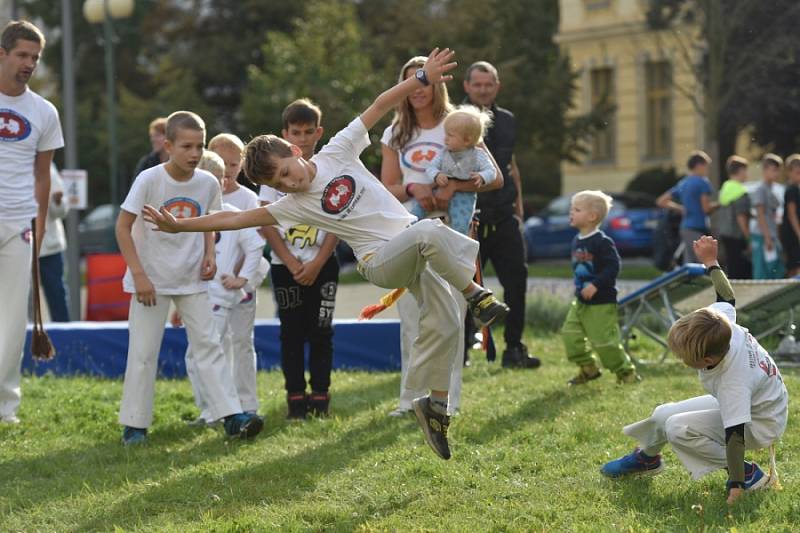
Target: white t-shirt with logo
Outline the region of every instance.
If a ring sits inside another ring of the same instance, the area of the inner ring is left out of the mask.
[[[158,294],[171,295],[192,294],[207,291],[207,282],[201,279],[201,270],[204,253],[204,233],[183,233],[171,234],[153,230],[151,224],[145,224],[141,216],[142,207],[147,203],[157,209],[164,205],[176,218],[187,218],[200,216],[221,208],[221,192],[218,180],[211,173],[197,169],[189,180],[181,182],[174,180],[166,171],[163,163],[144,171],[136,178],[121,208],[137,216],[132,228],[132,235],[138,256],[145,272]],[[124,291],[135,294],[133,278],[128,267],[123,282]]]
[[[240,185],[237,190],[227,194],[223,194],[222,200],[223,204],[229,204],[235,207],[239,210],[244,211],[255,208],[260,206],[258,195],[251,190]]]
[[[724,427],[730,427],[742,424],[750,424],[750,430],[758,441],[763,444],[772,442],[781,436],[786,426],[788,410],[788,393],[779,370],[768,353],[746,329],[736,324],[736,309],[726,302],[719,302],[708,306],[727,317],[732,327],[732,334],[729,350],[718,365],[711,369],[703,369],[699,371],[701,381],[706,391],[718,400]],[[750,423],[758,420],[758,425]]]
[[[264,241],[256,228],[245,228],[243,229],[219,232],[215,232],[215,248],[217,271],[215,277],[208,285],[209,300],[213,304],[228,308],[233,307],[245,297],[245,289],[229,290],[222,285],[222,275],[246,277],[249,285],[255,278],[262,277],[259,271]],[[226,211],[241,211],[231,204],[223,203],[222,208]],[[235,270],[238,263],[243,260],[243,263],[237,275]]]
[[[380,181],[368,171],[359,158],[360,153],[369,145],[368,131],[358,116],[346,128],[342,130],[316,155],[311,160],[316,166],[317,171],[308,191],[289,194],[269,206],[269,211],[284,228],[300,224],[307,224],[318,227],[336,235],[348,243],[358,259],[375,251],[406,228],[416,220],[392,194],[388,192]]]
[[[385,129],[381,138],[381,143],[391,149],[397,151],[402,177],[403,186],[412,183],[417,183],[430,185],[434,182],[428,176],[425,171],[430,164],[444,149],[445,132],[444,127],[444,119],[436,127],[428,129],[417,129],[413,134],[402,150],[398,150],[391,145],[393,126],[389,126]],[[411,209],[413,200],[409,200],[404,203],[407,209]]]
[[[274,226],[283,239],[289,252],[301,262],[306,263],[314,259],[318,253],[327,233],[319,228],[306,224],[297,224],[287,228],[282,225]],[[266,185],[261,185],[259,193],[259,199],[270,204],[274,203],[286,195]],[[278,265],[284,264],[278,254],[273,252],[271,256],[271,263]]]
[[[34,161],[37,153],[58,149],[64,146],[64,142],[58,115],[55,106],[28,88],[24,93],[18,96],[10,96],[0,93],[0,221],[13,223],[29,221],[36,216],[38,205],[34,196]]]

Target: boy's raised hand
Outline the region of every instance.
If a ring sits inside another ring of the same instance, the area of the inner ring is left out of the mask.
[[[427,79],[431,85],[452,80],[453,76],[446,74],[457,66],[457,63],[451,61],[455,56],[455,52],[447,48],[441,50],[437,47],[432,50],[427,59],[423,68]]]
[[[699,261],[707,267],[718,264],[717,262],[718,254],[718,244],[717,240],[710,236],[706,235],[693,242],[693,247],[695,254]]]
[[[170,233],[178,233],[178,223],[176,218],[163,206],[158,210],[149,205],[144,205],[142,211],[142,216],[144,220],[156,226],[157,227],[152,229],[155,231],[162,231]]]

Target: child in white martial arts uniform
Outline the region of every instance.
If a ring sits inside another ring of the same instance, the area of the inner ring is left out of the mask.
[[[129,318],[129,347],[119,420],[124,427],[123,441],[126,445],[146,442],[147,428],[151,425],[158,355],[171,300],[181,315],[193,350],[198,376],[213,419],[223,419],[228,436],[253,437],[261,431],[264,422],[257,416],[243,413],[232,378],[232,368],[210,326],[213,320],[207,293],[207,281],[215,275],[214,234],[194,235],[188,238],[172,236],[146,228],[138,216],[144,205],[157,205],[177,218],[196,217],[221,208],[219,183],[210,173],[196,169],[205,145],[205,125],[195,113],[180,111],[171,114],[167,121],[165,148],[171,157],[167,162],[142,172],[136,179],[122,206],[116,228],[117,241],[128,266],[123,283],[125,291],[135,295],[131,300]]]
[[[244,292],[243,298],[231,308],[226,342],[233,359],[233,368],[236,387],[245,412],[256,412],[259,406],[256,384],[257,368],[254,341],[254,325],[256,314],[258,289],[269,271],[269,263],[265,259],[259,263],[259,269],[243,288]],[[208,142],[208,149],[221,157],[224,162],[223,204],[229,204],[243,211],[259,207],[260,202],[256,193],[238,183],[237,179],[241,171],[244,144],[237,136],[229,133],[220,133]]]
[[[456,287],[468,300],[471,313],[480,323],[489,324],[503,320],[509,311],[493,294],[473,281],[479,243],[452,230],[439,221],[425,220],[412,225],[415,219],[364,166],[358,155],[370,144],[368,130],[418,87],[451,79],[446,73],[457,65],[449,62],[454,52],[435,49],[416,74],[381,94],[364,112],[341,131],[310,162],[303,159],[301,149],[274,135],[257,136],[247,145],[244,172],[254,182],[270,186],[287,195],[274,203],[254,210],[235,213],[222,212],[200,218],[179,220],[167,210],[144,206],[143,217],[167,232],[226,230],[253,226],[310,224],[336,235],[350,244],[359,261],[359,270],[366,279],[383,288],[408,288],[420,305],[420,329],[410,357],[408,387],[430,390],[430,395],[414,400],[415,412],[429,445],[442,458],[449,459],[447,397],[454,352],[451,348],[459,334],[458,303],[449,285]]]
[[[243,230],[220,232],[215,236],[215,247],[217,270],[215,277],[208,283],[208,293],[213,316],[214,335],[218,336],[226,356],[231,362],[234,381],[242,409],[247,413],[256,413],[258,406],[256,383],[256,363],[254,349],[238,352],[234,351],[231,339],[232,322],[235,318],[233,311],[241,301],[248,300],[247,293],[253,291],[252,286],[262,282],[269,265],[262,256],[264,240],[255,228],[248,228]],[[201,412],[200,416],[189,424],[200,426],[214,422],[199,379],[190,343],[186,353],[186,369],[192,385],[196,403]],[[210,150],[206,150],[197,168],[212,173],[222,184],[225,164],[221,157]],[[236,207],[223,202],[223,210],[238,211]],[[253,321],[250,320],[249,338],[253,335]],[[245,361],[238,361],[239,356]]]
[[[613,479],[633,474],[644,475],[657,474],[664,469],[659,451],[668,443],[694,479],[726,467],[728,471],[728,504],[732,503],[746,491],[763,488],[775,480],[764,474],[757,464],[744,461],[745,450],[766,448],[774,445],[785,431],[788,411],[788,393],[777,366],[766,351],[746,329],[736,324],[735,300],[732,288],[717,262],[717,240],[704,236],[694,242],[694,253],[710,273],[717,295],[717,303],[684,316],[672,326],[668,338],[669,348],[689,366],[698,370],[700,379],[708,395],[658,406],[649,418],[625,427],[622,432],[639,441],[639,447],[633,453],[605,464],[600,471]]]

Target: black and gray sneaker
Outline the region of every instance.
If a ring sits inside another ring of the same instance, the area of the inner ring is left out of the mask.
[[[519,346],[508,348],[503,352],[502,359],[502,367],[507,368],[517,368],[515,369],[526,368],[535,369],[542,365],[540,359],[529,354],[526,346],[520,344]]]
[[[418,422],[423,430],[426,441],[436,454],[443,459],[448,460],[451,456],[448,443],[447,436],[449,425],[449,417],[436,412],[432,407],[430,398],[428,396],[414,399],[412,403]]]
[[[482,289],[480,292],[468,299],[469,310],[476,322],[478,327],[484,327],[489,325],[502,323],[509,312],[508,306],[504,303],[499,301],[489,289]]]
[[[230,438],[234,438],[247,439],[252,438],[259,434],[263,429],[264,423],[263,419],[257,415],[246,413],[238,413],[224,418],[224,427],[226,435]]]

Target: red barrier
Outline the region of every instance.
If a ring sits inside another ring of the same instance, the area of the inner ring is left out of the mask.
[[[87,298],[86,321],[119,321],[128,319],[129,305],[131,294],[123,292],[122,280],[127,266],[121,254],[89,254],[86,259],[87,263]]]

